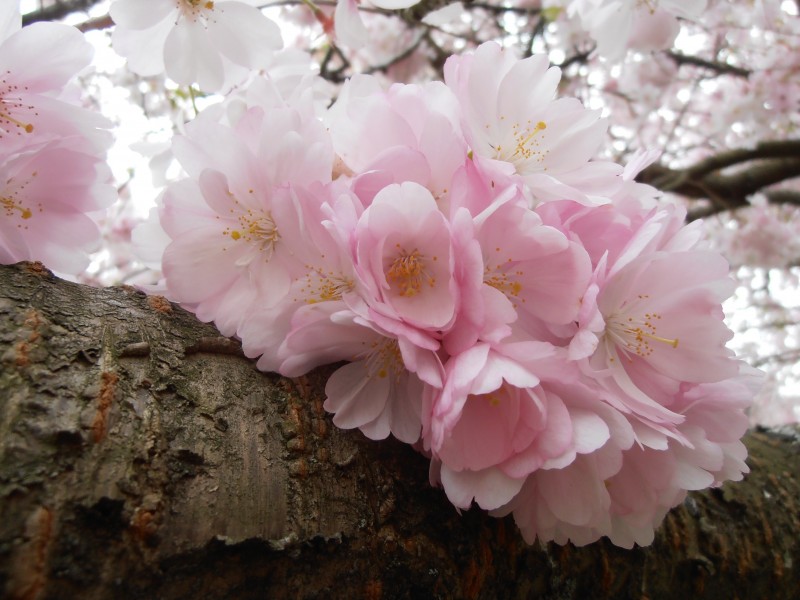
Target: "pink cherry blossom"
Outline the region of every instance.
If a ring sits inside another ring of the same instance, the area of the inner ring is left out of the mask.
[[[108,207],[115,199],[114,189],[105,183],[111,176],[104,164],[95,156],[72,150],[69,137],[63,143],[51,142],[34,151],[9,156],[0,162],[0,265],[26,260],[38,260],[58,272],[76,275],[85,269],[89,261],[88,254],[98,248],[100,233],[96,224],[87,214]],[[83,138],[77,138],[76,145],[80,146]]]
[[[289,60],[286,80],[272,73],[257,77],[187,125],[172,147],[187,177],[167,187],[159,213],[163,234],[150,224],[152,248],[167,242],[162,265],[167,293],[227,335],[236,335],[259,368],[295,378],[321,365],[342,362],[328,380],[324,405],[338,428],[357,429],[375,441],[393,435],[431,458],[431,479],[459,510],[476,504],[498,516],[512,513],[525,539],[586,544],[605,536],[621,547],[652,543],[654,528],[688,491],[742,478],[747,469],[741,438],[758,378],[738,362],[726,346],[731,334],[722,319],[721,303],[733,290],[726,260],[704,245],[702,224],[685,225],[686,210],[634,178],[657,158],[654,151],[634,153],[626,166],[594,159],[606,135],[606,121],[575,98],[556,98],[561,76],[543,55],[520,60],[497,44],[487,43],[445,62],[445,83],[383,85],[379,78],[363,75],[345,82],[331,107],[301,60]],[[631,1],[583,1],[587,18],[607,37],[609,12],[618,11],[619,27],[640,16]],[[691,16],[694,12],[676,0],[662,3],[646,41],[658,46],[672,39],[674,15]],[[159,9],[209,25],[218,6],[194,3]],[[120,0],[115,5],[144,31],[164,19]],[[339,2],[336,17],[344,31],[355,23],[356,3]],[[626,34],[621,48],[647,46]]]
[[[219,91],[230,77],[235,77],[238,67],[240,75],[246,75],[246,69],[256,69],[262,66],[270,51],[280,48],[282,41],[277,25],[248,3],[235,0],[116,0],[109,9],[116,26],[113,35],[114,48],[127,59],[130,69],[140,75],[149,76],[164,72],[177,83],[187,85],[197,82],[204,91]]]
[[[0,263],[12,263],[23,260],[39,260],[59,273],[78,275],[89,263],[88,253],[96,249],[100,238],[98,227],[88,214],[108,207],[116,197],[110,184],[110,173],[104,162],[109,123],[101,116],[75,104],[67,91],[73,78],[90,63],[92,48],[75,28],[53,23],[38,23],[20,29],[18,8],[7,2],[0,11],[0,33],[9,36],[0,41]]]
[[[421,424],[420,417],[423,392],[426,385],[420,377],[441,385],[441,366],[432,351],[415,347],[408,339],[395,337],[349,310],[341,300],[304,305],[293,314],[291,327],[279,352],[289,357],[279,367],[280,372],[293,376],[300,375],[317,364],[346,360],[351,361],[333,373],[326,387],[325,409],[334,414],[334,424],[345,429],[358,428],[370,439],[384,439],[390,434],[407,443],[415,443],[420,436]]]
[[[62,98],[65,89],[73,77],[90,63],[94,51],[75,28],[53,23],[35,23],[17,31],[0,43],[0,145],[0,155],[23,151],[26,147],[39,143],[70,137],[75,149],[102,155],[111,141],[107,129],[110,125],[104,117]]]
[[[502,376],[502,383],[491,392],[471,394],[464,401],[459,420],[444,439],[439,450],[433,452],[444,488],[452,502],[460,508],[468,508],[473,500],[490,511],[515,502],[514,498],[526,486],[529,479],[547,477],[546,473],[561,473],[575,463],[582,464],[582,455],[592,455],[605,446],[613,445],[617,449],[629,448],[634,440],[632,427],[619,412],[597,401],[596,390],[569,377],[560,382],[547,363],[555,358],[540,355],[542,371],[550,381],[541,381],[540,385],[522,388],[511,386]],[[475,391],[493,388],[498,379],[486,378],[487,370],[494,361],[491,357],[475,380]],[[498,363],[493,368],[500,368],[498,375],[505,369]],[[466,372],[461,377],[470,377]]]
[[[166,192],[161,216],[164,229],[173,241],[164,253],[163,270],[171,297],[192,307],[201,320],[214,320],[223,332],[235,333],[249,306],[258,298],[270,305],[275,304],[288,293],[293,272],[302,268],[304,255],[308,250],[303,224],[304,203],[320,204],[322,199],[296,191],[292,186],[301,188],[330,180],[332,156],[320,123],[312,119],[304,120],[296,111],[275,109],[266,114],[252,108],[234,129],[211,122],[196,121],[185,136],[175,141],[175,153],[191,177],[170,186]]]
[[[582,26],[597,41],[597,50],[600,55],[611,60],[620,60],[629,46],[643,49],[662,49],[670,46],[677,32],[676,16],[691,19],[699,17],[705,9],[707,2],[703,0],[661,0],[653,6],[633,0],[572,0],[566,9],[570,16],[579,18]],[[643,30],[647,30],[650,35],[644,35]]]
[[[405,368],[403,354],[398,340],[383,335],[368,327],[361,327],[361,352],[352,356],[352,362],[338,369],[330,378],[326,386],[325,409],[334,413],[334,423],[343,428],[357,427],[370,439],[383,439],[391,433],[397,438],[408,443],[414,443],[418,440],[421,428],[420,417],[424,383],[415,375]]]
[[[334,16],[334,26],[335,38],[338,43],[344,46],[355,50],[364,46],[368,40],[369,34],[359,14],[358,8],[358,4],[356,0],[337,0]]]
[[[720,304],[733,290],[733,282],[729,279],[727,263],[720,256],[710,252],[696,251],[692,252],[656,253],[633,261],[603,285],[598,296],[598,305],[606,323],[604,335],[594,360],[605,364],[623,380],[623,371],[633,378],[646,377],[644,371],[652,369],[677,381],[688,381],[698,383],[720,381],[734,375],[737,369],[724,345],[732,335],[723,322]]]
[[[498,516],[512,512],[526,540],[531,543],[536,539],[584,545],[606,535],[616,545],[630,549],[634,544],[649,545],[654,540],[654,531],[668,511],[683,500],[687,490],[700,489],[728,480],[738,480],[749,470],[744,461],[746,451],[739,439],[747,427],[747,418],[743,410],[750,402],[759,377],[747,370],[736,378],[720,383],[689,386],[679,395],[675,408],[683,413],[687,419],[680,427],[688,445],[672,440],[662,449],[643,448],[629,443],[627,436],[618,427],[604,446],[590,454],[578,456],[575,461],[560,469],[543,470],[529,476],[519,494],[509,504],[495,512]]]
[[[370,297],[367,302],[371,310],[371,317],[382,326],[396,333],[406,329],[405,325],[431,333],[448,328],[455,320],[459,296],[454,274],[455,257],[452,246],[449,222],[438,209],[435,199],[427,189],[412,181],[401,184],[393,184],[381,190],[361,216],[355,230],[356,256],[356,270]]]
[[[611,194],[618,186],[619,167],[611,163],[589,163],[602,142],[607,126],[598,113],[586,109],[576,98],[554,99],[561,74],[542,54],[520,60],[496,43],[486,42],[471,53],[450,57],[445,66],[445,83],[454,91],[461,105],[464,131],[476,159],[498,178],[520,176],[538,200],[569,198],[589,203],[604,203],[598,196]]]
[[[551,356],[555,350],[548,344],[536,342],[523,342],[495,347],[486,343],[475,344],[467,350],[449,359],[446,364],[444,383],[440,393],[427,399],[423,421],[427,448],[437,453],[461,417],[468,395],[495,393],[504,381],[510,385],[519,388],[530,388],[539,384],[540,379],[535,368],[537,361]],[[523,361],[518,359],[523,355],[527,358]],[[531,361],[534,365],[534,371],[530,366]]]
[[[764,196],[755,196],[749,199],[750,206],[740,212],[740,219],[720,231],[715,231],[716,245],[735,265],[747,265],[766,268],[782,268],[791,265],[800,251],[800,242],[797,235],[798,218],[795,212],[784,207],[770,206]]]
[[[307,245],[304,264],[296,266],[288,292],[274,304],[260,303],[252,308],[242,321],[237,331],[247,356],[258,357],[258,367],[263,370],[279,372],[288,376],[300,375],[319,365],[349,359],[360,352],[363,333],[360,328],[339,328],[333,337],[328,330],[331,316],[361,302],[357,289],[358,282],[346,231],[354,229],[360,204],[335,184],[327,187],[315,186],[309,190],[297,188],[294,193],[310,197],[303,203],[304,239]],[[327,221],[331,209],[329,203],[336,205],[336,225]],[[347,335],[356,331],[356,339],[352,344]]]
[[[539,319],[556,324],[565,324],[575,320],[590,277],[591,268],[589,257],[580,245],[569,242],[563,234],[554,228],[543,225],[539,216],[522,203],[500,199],[475,217],[476,234],[484,254],[484,283],[502,293],[509,299],[520,318],[520,325],[524,327],[531,319]]]
[[[357,76],[348,81],[343,87],[336,102],[328,113],[326,120],[330,127],[335,151],[356,179],[353,189],[367,205],[379,190],[389,184],[413,181],[428,188],[442,208],[454,175],[467,159],[467,150],[457,118],[458,109],[457,102],[451,91],[438,81],[422,85],[407,85],[395,84],[385,91],[376,78],[367,76]]]

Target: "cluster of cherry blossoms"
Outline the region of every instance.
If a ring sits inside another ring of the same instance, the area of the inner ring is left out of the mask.
[[[655,190],[633,179],[654,157],[644,153],[626,166],[591,160],[604,140],[606,122],[575,99],[555,97],[561,74],[542,55],[520,60],[493,42],[446,61],[444,82],[384,86],[372,76],[355,76],[344,84],[330,109],[320,100],[311,76],[283,85],[264,75],[188,124],[172,150],[187,176],[165,188],[155,220],[134,232],[140,246],[162,247],[163,292],[227,335],[236,335],[261,369],[295,378],[322,364],[345,362],[328,379],[325,406],[341,429],[359,428],[371,440],[395,436],[431,458],[431,483],[440,484],[455,507],[466,510],[474,503],[496,515],[512,514],[526,539],[586,544],[606,535],[617,545],[649,544],[662,517],[690,491],[741,478],[747,470],[741,437],[749,424],[745,412],[759,379],[724,347],[732,334],[722,321],[721,302],[734,290],[725,259],[704,245],[700,224],[684,225],[685,209],[662,201]]]
[[[18,6],[9,1],[0,8],[0,265],[26,260],[39,260],[60,273],[78,274],[88,266],[90,252],[96,249],[100,238],[98,226],[88,213],[104,209],[116,199],[105,160],[106,149],[111,140],[107,121],[97,113],[81,107],[75,99],[81,97],[69,86],[75,75],[90,63],[93,50],[76,29],[61,24],[41,23],[22,28]]]
[[[586,544],[604,535],[620,546],[651,543],[655,526],[687,492],[743,477],[746,451],[740,440],[758,377],[724,347],[731,335],[722,320],[721,303],[733,290],[726,262],[703,243],[701,225],[684,226],[685,209],[667,202],[633,177],[655,157],[642,153],[626,166],[591,160],[605,140],[606,122],[573,98],[555,98],[561,75],[542,55],[520,60],[493,42],[445,62],[445,82],[383,86],[378,79],[361,74],[346,82],[330,108],[324,87],[288,52],[278,53],[279,30],[254,7],[235,0],[119,0],[111,6],[115,46],[141,75],[165,71],[176,81],[215,90],[241,85],[223,103],[201,113],[171,145],[186,177],[167,186],[153,220],[137,229],[133,236],[163,273],[162,291],[242,344],[261,369],[296,377],[322,364],[344,362],[327,381],[325,406],[336,425],[379,440],[392,435],[431,458],[431,478],[460,510],[475,504],[495,515],[512,514],[526,539]],[[114,200],[104,156],[110,140],[105,119],[81,107],[71,83],[92,55],[79,31],[47,22],[22,29],[15,6],[0,11],[0,264],[39,259],[61,273],[80,273],[99,237],[92,214]],[[359,37],[359,29],[344,27],[355,3],[340,2],[338,36]],[[253,68],[271,72],[240,84]],[[589,20],[601,3],[583,2]],[[680,15],[682,2],[663,5]]]

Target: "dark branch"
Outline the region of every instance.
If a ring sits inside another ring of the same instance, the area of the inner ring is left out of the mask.
[[[113,27],[114,23],[109,14],[106,15],[92,19],[90,19],[76,26],[81,32],[96,30],[106,29]]]
[[[364,70],[365,73],[370,74],[378,72],[386,73],[388,69],[413,55],[420,46],[425,36],[420,34],[415,41],[404,50],[395,56],[380,65],[374,65]]]
[[[593,45],[590,49],[583,51],[577,53],[567,58],[559,64],[555,65],[563,71],[570,67],[571,65],[576,64],[585,64],[588,60],[589,57],[595,48]]]
[[[779,205],[789,205],[800,206],[800,191],[779,189],[775,190],[766,190],[763,193],[769,203]],[[708,217],[716,214],[725,209],[714,203],[695,208],[688,211],[686,220],[690,222],[699,219]],[[747,205],[743,203],[732,208],[741,208]]]
[[[663,191],[676,193],[692,199],[709,199],[711,204],[689,212],[689,220],[723,211],[736,209],[747,205],[747,197],[760,191],[765,193],[771,203],[800,205],[800,192],[789,190],[769,190],[773,186],[800,176],[800,140],[776,140],[758,143],[754,148],[728,150],[702,160],[684,169],[672,169],[663,165],[653,164],[637,176],[638,181],[649,184]],[[728,167],[737,167],[733,173],[722,173]]]
[[[22,20],[23,26],[36,22],[45,21],[55,21],[63,18],[75,12],[88,10],[89,8],[98,3],[98,0],[61,0],[53,4],[23,15]]]
[[[800,140],[772,140],[761,142],[752,148],[735,149],[723,152],[703,160],[685,170],[692,177],[703,176],[716,170],[753,160],[773,158],[800,158]]]
[[[782,204],[800,206],[800,191],[781,189],[776,190],[765,191],[764,194],[769,202],[773,204]]]
[[[707,69],[720,74],[731,75],[744,78],[748,78],[752,71],[726,63],[715,61],[707,60],[696,56],[688,55],[677,52],[668,52],[667,55],[679,65],[690,65]]]

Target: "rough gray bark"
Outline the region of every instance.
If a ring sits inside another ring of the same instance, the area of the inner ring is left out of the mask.
[[[427,485],[427,461],[407,446],[389,440],[377,443],[333,427],[322,407],[326,369],[295,380],[258,372],[235,344],[159,297],[147,297],[129,288],[95,289],[59,281],[37,264],[0,267],[0,587],[6,598],[30,600],[44,598],[583,598],[799,598],[800,590],[800,438],[797,430],[749,434],[752,472],[744,482],[697,494],[671,513],[652,547],[627,551],[603,542],[584,547],[526,546],[511,520],[496,520],[474,510],[459,516],[440,491]]]

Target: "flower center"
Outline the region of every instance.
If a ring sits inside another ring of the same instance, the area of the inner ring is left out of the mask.
[[[403,297],[413,297],[420,293],[425,285],[432,288],[436,286],[436,278],[428,273],[425,258],[416,248],[409,253],[397,243],[398,256],[394,260],[386,275],[387,282]],[[433,257],[434,262],[438,257]]]
[[[320,302],[340,300],[344,294],[348,293],[354,289],[354,284],[353,280],[332,271],[325,272],[320,268],[306,265],[309,270],[305,278],[305,282],[300,291],[301,296],[305,298],[306,303],[313,304]]]
[[[649,357],[653,352],[653,343],[662,343],[677,349],[679,342],[678,338],[669,338],[658,335],[658,321],[663,318],[660,314],[653,312],[646,312],[643,317],[638,317],[629,313],[612,315],[607,322],[606,333],[615,344],[627,354],[635,354],[643,358]],[[638,300],[646,300],[650,296],[644,295],[639,295]]]
[[[26,86],[21,88],[16,85],[8,83],[8,79],[11,74],[9,70],[0,78],[0,139],[6,133],[16,131],[17,136],[23,133],[32,133],[34,129],[34,125],[14,117],[12,113],[19,111],[34,111],[34,106],[24,104],[18,95],[19,89],[27,90]]]
[[[176,0],[178,8],[184,16],[196,21],[206,11],[213,11],[215,7],[214,2],[210,0]]]
[[[240,214],[237,218],[239,225],[237,229],[226,228],[222,233],[230,236],[235,241],[242,240],[246,242],[255,244],[271,258],[275,246],[280,239],[280,235],[276,225],[269,211],[263,212],[247,209],[246,212]]]
[[[235,241],[244,241],[252,244],[267,255],[267,261],[271,258],[276,245],[281,237],[270,211],[265,211],[244,207],[232,192],[228,191],[228,197],[234,203],[235,207],[230,209],[231,216],[235,215],[239,225],[226,227],[221,233],[228,236]],[[250,195],[254,193],[253,189],[249,191]]]
[[[505,258],[504,262],[494,265],[492,264],[493,260],[490,258],[485,258],[484,283],[500,291],[511,301],[514,308],[517,308],[517,300],[524,287],[517,278],[524,275],[524,271],[517,269],[513,271],[507,268],[503,268],[503,264],[510,266],[514,261],[512,257]],[[495,253],[500,254],[502,250],[500,247],[495,247]],[[525,298],[520,299],[525,304]]]
[[[12,178],[7,180],[5,189],[0,189],[0,209],[4,212],[6,217],[12,217],[17,216],[23,220],[29,220],[33,215],[33,211],[25,205],[23,199],[20,198],[21,193],[24,193],[25,189],[32,179],[37,176],[37,172],[33,171],[28,178],[24,178],[21,182]],[[26,225],[18,222],[17,227],[27,229]],[[38,206],[38,212],[44,212],[40,203]]]
[[[486,394],[478,395],[468,395],[468,401],[471,399],[482,400],[488,403],[492,407],[498,407],[501,403],[500,390]]]
[[[32,211],[29,209],[23,206],[12,198],[2,196],[0,198],[0,202],[5,212],[6,216],[14,216],[14,212],[18,210],[20,218],[24,219],[28,219],[32,217]]]
[[[514,299],[518,297],[523,288],[522,284],[518,281],[510,276],[509,273],[498,270],[491,270],[487,267],[484,279],[484,283],[500,291],[513,303],[516,309],[516,303]],[[518,275],[522,274],[521,270],[514,273]],[[525,303],[525,298],[521,300]]]
[[[385,378],[391,375],[396,382],[405,371],[404,364],[397,340],[389,338],[383,338],[379,341],[372,342],[370,349],[365,354],[364,360],[367,371],[370,377],[376,376],[380,378]]]
[[[523,125],[516,123],[512,125],[511,133],[513,141],[509,148],[501,145],[493,146],[496,159],[505,161],[514,164],[519,173],[524,166],[526,171],[535,170],[543,162],[548,152],[546,148],[541,147],[544,141],[543,131],[548,127],[544,121],[533,122],[529,120]]]

